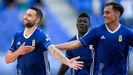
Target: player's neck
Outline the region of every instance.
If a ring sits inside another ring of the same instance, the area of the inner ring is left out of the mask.
[[[112,31],[113,31],[118,28],[119,24],[119,22],[114,22],[116,23],[112,23],[106,24],[108,28]]]
[[[78,33],[78,36],[79,38],[83,36],[85,34]]]
[[[35,29],[38,27],[34,26],[30,28],[25,28],[24,33],[27,37],[28,36],[32,34],[35,30]]]

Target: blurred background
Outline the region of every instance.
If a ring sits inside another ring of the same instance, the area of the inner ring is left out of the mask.
[[[133,30],[133,0],[0,0],[0,75],[16,75],[16,62],[10,64],[6,64],[4,60],[5,59],[5,55],[7,51],[10,46],[11,41],[14,36],[15,32],[23,29],[23,17],[25,13],[26,10],[31,6],[36,6],[40,8],[43,12],[44,13],[43,20],[39,27],[46,32],[47,32],[54,44],[56,44],[63,43],[67,41],[73,36],[76,34],[77,34],[76,25],[76,20],[77,16],[80,12],[85,11],[89,14],[91,21],[91,28],[92,28],[101,24],[105,22],[103,22],[103,16],[102,18],[104,4],[107,2],[114,1],[120,3],[124,6],[125,10],[125,11],[122,17],[121,18],[120,23],[124,24],[132,30]],[[51,74],[54,75],[57,73],[61,63],[57,61],[54,57],[49,54],[49,59],[51,67]],[[131,59],[131,57],[133,58],[133,53],[132,48],[130,48],[129,53],[129,75],[133,75],[133,59]],[[70,71],[69,70],[66,74],[66,75],[70,75]]]

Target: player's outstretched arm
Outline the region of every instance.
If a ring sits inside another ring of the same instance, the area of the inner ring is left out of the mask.
[[[83,62],[79,61],[75,61],[81,57],[77,57],[73,58],[70,60],[67,58],[66,58],[64,54],[53,45],[49,45],[51,46],[48,46],[48,49],[53,56],[61,62],[65,64],[66,65],[67,65],[71,68],[73,68],[77,70],[80,69],[82,69],[83,65]]]
[[[64,75],[66,71],[67,71],[69,67],[67,65],[63,64],[61,64],[61,66],[57,74],[58,75]]]
[[[79,40],[74,40],[76,41],[66,42],[68,43],[59,44],[55,45],[57,49],[58,48],[60,50],[71,50],[79,47],[83,45],[82,44]]]
[[[23,46],[26,44],[23,43],[17,50],[13,52],[10,50],[9,49],[6,55],[5,60],[5,61],[7,64],[10,63],[14,62],[20,55],[23,55],[32,51],[33,51],[35,47],[31,46]]]

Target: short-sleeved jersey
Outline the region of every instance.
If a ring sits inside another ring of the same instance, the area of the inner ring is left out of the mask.
[[[80,38],[80,40],[83,45],[87,45],[90,44],[94,45],[95,53],[95,65],[94,69],[95,67],[94,74],[97,75],[127,75],[127,64],[128,52],[129,46],[133,46],[133,33],[129,30],[123,25],[119,25],[119,27],[115,32],[111,33],[108,29],[106,25],[104,25],[106,24],[102,25],[93,29],[88,33],[84,36]]]
[[[16,50],[25,42],[25,46],[26,45],[34,46],[35,48],[35,50],[31,52],[24,55],[19,56],[17,59],[17,74],[20,75],[49,75],[49,66],[50,68],[47,56],[47,47],[52,44],[47,34],[42,31],[41,30],[37,28],[29,38],[25,38],[23,34],[24,34],[24,31],[20,32],[17,32],[14,38],[14,41],[13,41],[10,49],[8,50],[11,50],[13,52]]]
[[[90,73],[90,68],[92,61],[92,55],[91,50],[88,45],[87,47],[85,46],[81,46],[81,47],[71,50],[67,50],[66,52],[66,56],[71,59],[71,58],[75,57],[80,56],[80,59],[79,60],[84,62],[84,66],[83,66],[82,70],[75,70],[74,74],[75,72],[75,75],[89,75]],[[79,37],[75,36],[68,41],[71,41],[79,39],[77,38]]]

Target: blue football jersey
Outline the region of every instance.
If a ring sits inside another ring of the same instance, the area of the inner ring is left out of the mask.
[[[80,56],[80,59],[79,60],[84,62],[84,66],[83,66],[82,70],[74,70],[75,72],[74,71],[75,75],[89,75],[90,73],[90,69],[92,61],[92,55],[91,50],[88,45],[86,48],[85,46],[81,46],[81,47],[71,50],[67,50],[66,52],[66,56],[71,59],[71,58],[75,57]],[[68,41],[71,41],[79,39],[77,38],[79,37],[75,36]]]
[[[128,54],[129,46],[133,46],[133,33],[129,30],[123,25],[119,25],[119,26],[114,32],[110,32],[106,25],[104,25],[106,24],[102,25],[93,29],[89,32],[79,39],[83,45],[88,46],[86,45],[90,44],[94,45],[95,53],[95,65],[94,74],[97,75],[127,75],[127,64]]]
[[[17,74],[20,75],[49,75],[49,64],[47,56],[47,47],[52,44],[47,34],[42,31],[41,30],[37,28],[30,37],[26,38],[24,36],[24,31],[20,32],[17,32],[14,38],[14,41],[13,41],[10,49],[8,50],[11,50],[13,52],[16,50],[25,42],[25,46],[26,45],[34,46],[35,48],[35,50],[31,52],[24,55],[19,56],[17,59]]]

